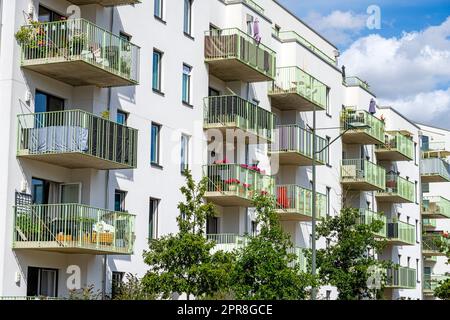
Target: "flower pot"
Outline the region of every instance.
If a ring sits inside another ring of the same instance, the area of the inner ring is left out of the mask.
[[[229,185],[228,186],[228,191],[233,191],[233,192],[237,190],[237,185],[233,184]]]

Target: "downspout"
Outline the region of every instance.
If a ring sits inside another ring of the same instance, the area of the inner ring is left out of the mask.
[[[415,150],[419,168],[419,179],[418,188],[420,188],[419,211],[420,213],[418,227],[419,227],[418,236],[420,238],[415,241],[419,240],[420,248],[420,252],[419,261],[422,263],[419,265],[421,274],[420,281],[421,279],[420,286],[421,284],[420,292],[421,300],[425,299],[424,298],[423,290],[424,286],[424,265],[422,237],[423,230],[422,229],[422,213],[423,195],[421,174],[422,172],[422,138],[423,134],[422,130],[419,130],[418,135],[418,150]],[[419,270],[415,271],[419,273]]]
[[[107,272],[108,256],[103,254],[102,275],[102,290],[101,288],[102,296],[102,300],[106,300],[106,288]],[[105,173],[105,209],[108,210],[109,208],[109,195],[110,175],[110,171],[108,168]],[[112,95],[112,91],[111,87],[108,87],[107,102],[107,107],[108,115],[110,115]],[[110,12],[110,23],[109,30],[112,34],[114,23],[114,7],[111,7]]]

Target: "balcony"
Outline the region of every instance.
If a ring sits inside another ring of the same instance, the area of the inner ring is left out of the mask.
[[[438,287],[441,282],[445,281],[450,278],[450,276],[446,275],[435,275],[425,274],[424,277],[423,293],[427,296],[433,296],[434,294],[435,289]]]
[[[421,177],[422,183],[445,182],[450,182],[450,164],[446,160],[439,158],[430,158],[426,159],[421,159]]]
[[[384,143],[376,145],[375,151],[377,156],[377,160],[400,161],[410,161],[414,159],[414,143],[412,139],[401,132],[392,132],[390,133],[386,133]]]
[[[370,145],[379,143],[384,141],[384,134],[385,126],[384,122],[380,120],[366,111],[362,110],[356,110],[348,108],[341,112],[341,129],[343,133],[342,139],[343,143],[352,144]]]
[[[415,184],[401,177],[394,173],[386,174],[386,186],[385,190],[377,192],[376,195],[378,201],[386,202],[399,203],[411,203],[415,202]]]
[[[14,207],[13,249],[19,250],[23,249],[49,251],[64,253],[104,255],[102,254],[125,255],[133,254],[135,216],[124,212],[116,212],[95,208],[80,204],[51,204],[47,205],[22,205]]]
[[[137,130],[110,121],[81,110],[61,111],[18,115],[18,144],[17,157],[35,160],[70,168],[118,169],[131,169],[137,167]]]
[[[431,219],[450,219],[450,202],[448,199],[438,196],[430,196],[428,197],[423,197],[422,204],[422,216]]]
[[[422,147],[424,150],[423,154],[423,158],[446,158],[450,156],[450,152],[446,146],[446,145],[445,141],[429,141],[428,144],[424,144]]]
[[[286,221],[312,221],[312,190],[307,189],[296,185],[279,185],[276,187],[277,205],[276,210],[281,220]],[[319,219],[326,217],[326,195],[317,192],[316,203],[316,217]]]
[[[276,60],[276,53],[264,45],[258,42],[251,36],[236,28],[231,29],[213,30],[205,32],[205,60],[209,67],[209,73],[224,81],[260,82],[273,80],[275,76]]]
[[[272,177],[261,173],[259,169],[245,165],[233,164],[215,164],[203,166],[203,173],[208,179],[207,190],[204,196],[206,200],[225,207],[232,206],[251,207],[253,198],[256,193],[266,192],[270,194],[274,194],[274,181]]]
[[[55,22],[41,23],[23,27],[31,30],[30,38],[21,44],[22,54],[21,66],[25,69],[34,71],[73,86],[80,86],[93,85],[99,87],[111,87],[137,85],[139,78],[139,60],[140,48],[122,38],[107,31],[84,19],[71,19]]]
[[[370,85],[367,82],[367,81],[362,80],[358,77],[352,76],[354,77],[346,77],[344,83],[347,87],[359,87],[371,93],[370,89]]]
[[[248,138],[248,143],[266,143],[271,141],[275,125],[275,118],[274,114],[252,103],[237,96],[220,96],[208,97],[204,99],[205,103],[204,116],[204,129],[219,129],[225,138],[229,130],[234,135],[236,130],[242,130]]]
[[[388,244],[393,245],[401,246],[405,245],[415,245],[416,243],[415,230],[415,226],[401,221],[393,222],[388,223],[387,228],[387,238]]]
[[[95,4],[100,5],[106,7],[112,6],[129,5],[134,5],[142,2],[139,0],[67,0],[70,2],[74,4],[79,6],[84,5]]]
[[[387,277],[386,288],[391,289],[415,289],[417,282],[416,274],[416,270],[408,267],[404,267],[397,265],[392,268],[387,268]]]
[[[423,256],[423,258],[424,262],[431,263],[437,263],[437,256]]]
[[[385,182],[386,174],[385,169],[367,160],[359,159],[343,159],[341,165],[341,182],[344,188],[348,190],[373,191],[385,190]]]
[[[387,221],[386,216],[377,212],[372,211],[367,209],[361,209],[360,212],[360,223],[363,224],[369,225],[374,221],[382,221],[383,223],[383,227],[377,232],[375,232],[375,235],[381,238],[386,238],[387,234]]]
[[[328,90],[326,85],[298,67],[282,67],[276,69],[276,77],[272,84],[268,94],[271,100],[271,106],[283,111],[289,110],[300,111],[312,111],[316,108],[316,111],[322,111],[326,109],[328,101]]]
[[[422,224],[423,228],[427,230],[431,229],[435,229],[437,225],[436,220],[437,219],[433,219],[423,218],[422,220]]]
[[[313,138],[313,134],[309,131],[302,128],[297,125],[284,125],[280,126],[277,126],[277,129],[274,141],[268,150],[270,155],[278,157],[279,164],[283,165],[312,166],[313,152],[312,146]],[[323,165],[327,163],[328,153],[328,149],[327,149],[316,155],[316,165]],[[327,144],[326,140],[316,135],[316,150],[321,150],[325,148]]]
[[[423,235],[422,240],[422,252],[424,256],[445,256],[445,253],[441,250],[444,245],[448,245],[450,243],[449,242],[448,238],[444,237],[444,236],[443,232],[431,232]]]

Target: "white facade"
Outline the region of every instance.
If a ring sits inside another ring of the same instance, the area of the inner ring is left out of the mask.
[[[313,112],[274,107],[269,95],[272,85],[268,80],[258,82],[226,81],[210,73],[211,64],[205,62],[205,32],[212,26],[219,29],[237,28],[245,32],[258,20],[262,44],[275,51],[277,68],[296,66],[327,87],[327,110],[317,110],[317,135],[332,140],[341,133],[340,115],[343,105],[366,111],[373,95],[359,86],[344,85],[341,71],[335,63],[326,61],[335,57],[336,48],[275,1],[267,0],[256,1],[264,11],[245,1],[195,0],[192,7],[191,35],[183,33],[183,4],[163,0],[162,19],[154,18],[154,3],[150,0],[134,5],[107,7],[94,4],[81,6],[81,17],[117,35],[121,32],[132,37],[130,41],[140,47],[139,85],[105,88],[71,85],[34,71],[21,67],[21,49],[14,37],[17,30],[27,22],[26,15],[32,13],[34,21],[38,18],[40,5],[63,15],[70,15],[67,10],[72,3],[64,0],[2,1],[0,59],[0,99],[6,104],[3,114],[5,121],[1,128],[1,163],[0,204],[5,212],[0,221],[0,296],[27,296],[27,274],[30,266],[58,270],[58,296],[67,296],[66,281],[71,274],[66,272],[69,266],[78,265],[81,271],[81,287],[93,284],[100,290],[104,281],[107,293],[111,291],[112,271],[144,275],[147,269],[141,256],[148,243],[150,199],[160,200],[153,225],[155,236],[176,232],[177,203],[182,199],[179,189],[185,181],[181,171],[180,146],[182,134],[189,137],[188,163],[196,181],[202,177],[203,165],[225,158],[238,165],[259,162],[260,168],[273,175],[276,185],[296,185],[310,190],[312,177],[311,165],[278,164],[277,156],[272,155],[272,166],[269,162],[267,143],[245,145],[232,143],[229,149],[216,148],[216,157],[211,156],[203,126],[205,101],[212,89],[222,95],[236,95],[274,113],[277,125],[296,125],[306,129],[312,125]],[[13,249],[13,207],[15,203],[15,192],[33,193],[33,177],[55,183],[81,183],[80,204],[111,210],[115,209],[115,190],[126,191],[124,210],[136,215],[134,252],[130,255],[106,255],[106,277],[103,281],[103,255]],[[108,110],[110,119],[115,121],[118,110],[128,114],[127,126],[138,130],[137,165],[136,169],[102,170],[91,168],[75,169],[17,156],[18,115],[36,112],[36,90],[64,99],[64,110],[79,109],[98,115]],[[350,197],[340,184],[341,160],[369,157],[372,162],[377,161],[373,145],[345,144],[338,140],[330,146],[328,163],[317,166],[317,192],[329,196],[326,210],[329,215],[338,214],[343,205],[382,211],[389,218],[396,216],[402,221],[417,225],[417,243],[408,246],[390,245],[381,257],[417,270],[417,279],[421,281],[423,266],[420,241],[420,150],[416,147],[414,160],[397,162],[378,162],[388,171],[393,167],[411,182],[417,183],[417,197],[412,204],[378,203],[375,192],[351,192]],[[252,232],[252,209],[242,206],[218,205],[218,221],[215,233],[243,235]],[[413,141],[420,146],[420,128],[389,108],[379,108],[375,116],[385,118],[387,130],[405,130],[411,133]],[[310,248],[311,222],[294,220],[282,221],[296,247]],[[414,289],[393,289],[387,292],[388,298],[422,299],[422,288],[419,281]],[[151,164],[151,123],[160,125],[159,164]],[[160,91],[152,90],[153,53],[162,52]],[[189,103],[182,103],[182,84],[183,64],[190,67]],[[282,32],[293,31],[311,43],[311,47],[301,39],[283,38],[273,28]],[[334,298],[337,294],[333,288],[323,288],[320,295]],[[440,135],[445,131],[421,126],[422,131]],[[442,189],[432,185],[429,193],[441,193]],[[440,259],[435,268],[447,268]],[[450,148],[450,135],[446,131],[447,147]],[[447,221],[441,226],[448,231]],[[436,270],[440,274],[446,273],[444,269]],[[326,245],[319,240],[318,247]]]

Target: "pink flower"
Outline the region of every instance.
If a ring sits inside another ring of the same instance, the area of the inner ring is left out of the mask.
[[[239,180],[234,178],[229,178],[231,179],[225,180],[225,184],[240,184],[240,181]]]
[[[249,188],[251,187],[251,184],[244,183],[243,186],[243,187],[248,189]]]

